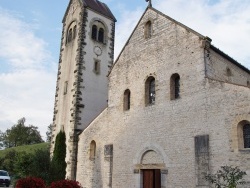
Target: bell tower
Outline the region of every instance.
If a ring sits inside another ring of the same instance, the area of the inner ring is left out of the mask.
[[[66,174],[66,178],[71,179],[75,179],[77,158],[78,136],[107,106],[108,92],[108,80],[107,75],[113,63],[114,54],[115,18],[107,6],[107,5],[97,0],[70,0],[69,4],[65,13],[63,20],[63,26],[60,52],[54,108],[53,127],[51,153],[54,148],[55,137],[60,130],[64,131],[66,135],[66,143],[67,147],[66,160],[67,165]]]

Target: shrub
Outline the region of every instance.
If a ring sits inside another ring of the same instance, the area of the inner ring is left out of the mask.
[[[59,180],[61,181],[52,182],[50,188],[67,188],[65,187],[70,188],[82,188],[79,182],[71,180]]]
[[[66,172],[66,167],[67,165],[65,161],[66,153],[66,136],[64,132],[60,131],[57,135],[56,137],[54,150],[53,152],[53,156],[50,167],[50,178],[49,182],[52,182],[61,180],[65,178]]]
[[[15,175],[19,177],[19,178],[23,178],[29,176],[34,176],[30,174],[31,169],[31,165],[34,157],[33,158],[33,154],[30,154],[24,151],[20,152],[18,152],[15,159],[14,164]]]
[[[235,188],[238,186],[236,185],[241,185],[247,183],[243,180],[243,176],[247,175],[246,174],[246,172],[242,171],[237,167],[227,166],[221,166],[221,169],[219,170],[214,174],[210,174],[205,177],[207,180],[208,181],[216,187],[214,188]]]
[[[48,148],[46,149],[41,149],[35,150],[35,153],[33,154],[32,161],[30,168],[30,176],[31,176],[43,179],[46,183],[47,184],[49,184],[49,180],[50,174],[49,175],[50,165],[50,153]]]
[[[31,177],[26,177],[28,178],[23,178],[18,180],[15,187],[18,188],[46,188],[46,186],[44,180],[43,180],[39,178]]]

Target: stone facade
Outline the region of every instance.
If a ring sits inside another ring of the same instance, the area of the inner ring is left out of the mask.
[[[51,151],[53,151],[54,142],[57,134],[60,130],[64,131],[66,135],[67,148],[66,161],[67,163],[66,178],[75,179],[77,155],[76,154],[78,149],[77,146],[78,134],[88,126],[93,119],[107,107],[108,91],[107,89],[108,85],[107,75],[113,62],[114,46],[114,35],[115,19],[99,13],[93,10],[88,0],[71,0],[69,4],[63,20],[63,27],[61,47],[55,101],[53,125],[54,125],[53,136]],[[94,40],[91,35],[93,26],[95,22],[102,23],[102,27],[104,31],[103,41]]]
[[[109,76],[109,100],[108,107],[80,134],[77,171],[77,179],[86,188],[95,187],[136,188],[143,187],[142,173],[144,169],[161,169],[161,187],[172,188],[177,188],[209,187],[208,183],[203,179],[205,174],[216,172],[220,166],[225,165],[238,166],[249,173],[245,179],[249,182],[245,187],[250,187],[250,149],[241,150],[238,144],[239,136],[237,132],[237,126],[243,120],[250,122],[250,95],[247,83],[250,78],[249,71],[236,64],[223,54],[219,54],[211,45],[211,40],[201,35],[152,8],[147,8],[120,55],[115,63]],[[153,76],[155,80],[155,105],[145,105],[145,82],[149,76]],[[176,73],[180,74],[180,98],[170,101],[170,76]],[[123,106],[123,96],[126,89],[131,91],[130,109],[125,112]],[[96,141],[96,155],[94,160],[89,160],[89,148],[92,140]],[[145,39],[144,32],[147,21],[152,21],[152,33],[150,38]],[[105,145],[113,145],[112,161],[105,158]]]
[[[73,148],[67,151],[78,151],[77,160],[77,166],[76,179],[86,188],[143,188],[146,169],[156,174],[160,171],[160,187],[165,188],[179,188],[210,187],[204,179],[205,174],[216,172],[223,165],[229,165],[238,166],[247,173],[246,179],[247,183],[246,188],[250,186],[250,149],[242,146],[242,124],[250,122],[250,95],[249,91],[250,71],[213,46],[210,39],[198,33],[149,6],[145,11],[112,68],[108,76],[108,106],[90,117],[96,117],[90,122],[85,119],[86,114],[78,111],[74,113],[79,121],[71,126],[64,126],[64,130],[83,126],[78,142],[77,149]],[[72,89],[72,98],[63,101],[71,106],[71,99],[75,100],[74,95],[76,90],[84,96],[81,104],[88,104],[88,100],[92,101],[92,92],[88,93],[84,86],[89,86],[96,82],[88,77],[93,72],[90,68],[82,69],[76,69],[77,61],[63,70],[71,69],[83,72],[83,77],[75,76],[79,79],[83,78],[83,82]],[[90,52],[94,45],[91,40],[88,29],[95,17],[100,16],[95,12],[82,8],[78,14],[85,15],[79,24],[84,24],[86,45],[91,48],[84,48],[84,56],[89,60],[96,55]],[[106,58],[107,66],[111,65],[113,56],[112,39],[114,35],[114,21],[100,17],[107,27],[110,34],[110,42],[100,59]],[[71,113],[70,106],[59,107],[62,98],[56,98],[55,119],[56,130],[60,128],[59,116],[67,118]],[[145,98],[149,96],[146,85],[148,78],[154,78],[154,100],[150,105]],[[179,76],[178,96],[172,96],[173,85],[171,79],[174,74]],[[129,100],[125,100],[124,92],[130,89]],[[95,90],[94,99],[98,101],[99,90]],[[60,81],[58,81],[57,97],[60,95]],[[124,101],[129,103],[124,110]],[[109,69],[103,66],[104,71],[107,73]],[[63,50],[60,57],[67,53]],[[70,165],[72,159],[67,157]],[[57,113],[57,108],[63,110]],[[67,142],[69,148],[72,142]],[[72,78],[73,86],[76,81]],[[75,48],[76,53],[80,52]]]

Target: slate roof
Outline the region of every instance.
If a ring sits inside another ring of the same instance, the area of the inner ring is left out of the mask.
[[[97,0],[82,0],[83,2],[83,4],[84,6],[89,8],[107,17],[112,19],[112,20],[116,21],[115,17],[114,16],[106,4],[101,2]]]

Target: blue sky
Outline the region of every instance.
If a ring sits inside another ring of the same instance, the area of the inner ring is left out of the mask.
[[[0,130],[4,131],[16,123],[19,118],[26,117],[27,124],[32,124],[38,126],[44,140],[47,127],[52,121],[55,89],[62,25],[61,21],[69,1],[68,0],[0,0],[0,61],[1,65],[0,72]],[[158,10],[204,35],[213,39],[212,43],[226,53],[248,68],[250,68],[250,0],[174,0],[152,0],[153,6]],[[117,19],[116,28],[115,51],[115,58],[131,33],[147,5],[146,0],[103,0],[110,8]]]

